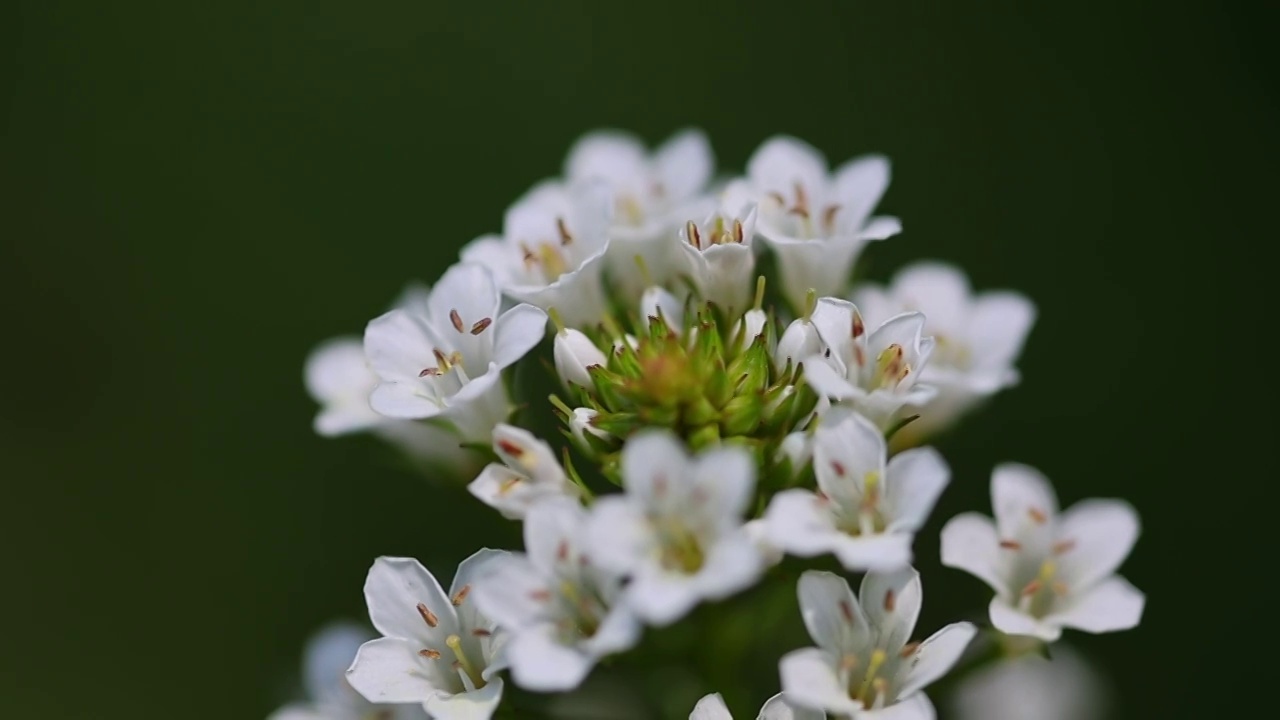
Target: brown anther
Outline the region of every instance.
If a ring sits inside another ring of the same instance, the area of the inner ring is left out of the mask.
[[[809,207],[808,197],[803,185],[797,182],[794,186],[795,198],[795,209],[800,211],[807,216]]]
[[[422,370],[419,375],[420,378],[430,376],[438,376],[440,373],[439,369],[435,367],[430,367]]]
[[[702,505],[706,503],[709,498],[707,492],[702,487],[697,487],[692,490],[689,497],[692,504],[697,505]]]
[[[1076,544],[1075,540],[1068,539],[1055,543],[1052,547],[1053,554],[1058,555],[1062,555],[1070,551],[1075,548]]]
[[[660,497],[665,494],[667,483],[667,479],[665,475],[659,475],[653,479],[654,491],[654,495]]]
[[[567,225],[563,217],[556,217],[556,223],[561,245],[569,245],[572,241],[572,236],[569,232]]]
[[[915,654],[921,646],[921,642],[911,642],[904,646],[900,654],[900,658],[907,658]]]
[[[1039,592],[1042,587],[1042,582],[1038,579],[1034,579],[1025,586],[1022,591],[1022,595],[1027,596],[1034,595]]]
[[[1004,549],[1017,551],[1022,549],[1022,544],[1015,540],[1001,540],[998,546]]]
[[[842,477],[845,476],[847,471],[844,465],[838,461],[832,460],[830,464],[832,469],[837,475]]]
[[[475,628],[472,630],[472,634],[477,637],[488,637],[492,635],[492,631],[482,628]]]
[[[498,490],[498,495],[505,495],[522,482],[524,478],[518,475],[511,475],[500,483]]]
[[[688,221],[686,224],[686,238],[690,245],[696,248],[701,248],[701,241],[700,232],[696,223],[692,221]]]
[[[433,649],[427,648],[419,651],[418,654],[422,657],[434,660],[441,658],[441,653]]]
[[[470,584],[466,584],[452,597],[451,602],[456,607],[461,606],[469,594],[471,588]]]
[[[839,609],[843,618],[844,618],[845,622],[852,625],[855,620],[852,607],[847,601],[841,600],[838,604]]]
[[[789,214],[808,219],[808,213],[807,209],[798,206],[791,208],[788,212]]]
[[[824,492],[820,490],[816,490],[814,493],[818,500],[819,504],[823,504],[827,503],[831,500]]]
[[[511,441],[503,438],[496,441],[499,450],[509,455],[518,456],[523,455],[525,449]]]
[[[558,561],[564,562],[568,558],[569,548],[568,541],[562,540],[557,547],[556,556]]]
[[[1033,521],[1042,525],[1048,522],[1048,515],[1042,510],[1035,507],[1028,508],[1028,514]]]
[[[438,625],[438,618],[424,603],[418,603],[416,609],[424,621],[428,626],[433,628]]]
[[[542,589],[531,591],[529,594],[530,599],[539,602],[545,602],[551,600],[551,593],[547,590]]]
[[[785,206],[786,202],[782,194],[775,191],[767,193],[767,197],[781,206]]]
[[[866,362],[866,358],[865,351],[861,345],[854,345],[854,355],[856,363],[860,366],[865,366]]]
[[[860,313],[855,312],[853,315],[852,322],[851,334],[854,339],[862,336],[865,332],[865,325]]]
[[[456,331],[460,333],[464,331],[464,325],[461,317],[459,313],[456,309],[451,309],[449,315],[451,323]]]
[[[520,247],[523,254],[523,261],[527,267],[530,265],[537,263],[537,256],[528,246],[521,242]]]
[[[844,654],[841,659],[841,668],[846,672],[851,671],[858,666],[858,659],[856,655],[850,654]]]
[[[744,230],[741,221],[734,220],[733,235],[735,242],[740,244],[744,242]]]
[[[891,589],[886,591],[883,604],[884,610],[887,612],[893,612],[896,605],[896,596],[894,591]]]
[[[492,318],[485,317],[475,323],[474,323],[470,329],[470,334],[474,335],[478,335],[485,331],[493,322]]]
[[[822,221],[825,228],[830,229],[833,227],[835,218],[841,207],[839,204],[833,204],[827,206],[824,210],[822,216]]]
[[[1051,589],[1054,594],[1060,596],[1064,596],[1068,594],[1068,588],[1066,584],[1060,581],[1056,581],[1051,584]]]

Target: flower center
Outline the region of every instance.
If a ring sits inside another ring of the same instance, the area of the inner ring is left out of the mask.
[[[935,347],[929,363],[961,370],[968,370],[972,364],[972,352],[968,344],[954,339],[948,336],[934,333],[933,337],[935,341]]]
[[[870,389],[894,389],[913,372],[911,366],[905,359],[902,345],[895,343],[890,345],[880,352],[876,359],[870,381]]]
[[[661,539],[660,562],[664,568],[687,574],[693,574],[702,568],[705,558],[699,539],[684,523],[677,521],[656,519],[652,521]]]
[[[802,183],[793,184],[793,201],[789,202],[781,192],[770,192],[766,196],[773,201],[774,209],[781,214],[780,221],[789,228],[788,233],[803,239],[811,239],[830,235],[834,233],[836,219],[841,208],[840,204],[828,204],[820,208],[813,205],[810,194]]]
[[[854,536],[874,535],[883,533],[887,530],[888,520],[881,506],[882,492],[882,477],[878,471],[868,471],[863,477],[863,490],[861,500],[856,508],[842,508],[843,512],[839,514],[837,525],[845,533]]]

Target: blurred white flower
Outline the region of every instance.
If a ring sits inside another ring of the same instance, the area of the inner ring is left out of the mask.
[[[414,559],[381,557],[372,565],[364,589],[372,624],[384,636],[362,644],[346,676],[352,687],[373,702],[421,703],[431,717],[440,720],[488,720],[501,700],[503,680],[495,675],[502,669],[501,651],[502,637],[494,624],[476,609],[475,602],[468,598],[473,583],[487,571],[487,567],[507,554],[501,551],[483,549],[460,563],[448,595],[443,591],[432,574]]]
[[[364,352],[380,381],[370,396],[371,408],[385,416],[408,419],[431,419],[452,425],[466,441],[487,441],[492,428],[510,414],[511,404],[501,380],[501,371],[517,361],[545,337],[546,313],[523,303],[499,315],[500,296],[489,271],[478,265],[464,263],[449,268],[422,304],[393,310],[370,322],[364,336]]]
[[[543,309],[555,308],[570,327],[599,321],[606,310],[602,281],[604,255],[608,244],[608,228],[611,214],[609,188],[599,183],[577,183],[567,186],[554,181],[546,181],[534,187],[506,211],[502,235],[489,235],[476,239],[462,249],[462,261],[483,265],[493,271],[500,291],[514,301],[528,303]]]
[[[825,346],[823,353],[805,359],[805,379],[818,394],[850,405],[882,428],[890,426],[903,406],[919,406],[928,402],[936,393],[935,388],[918,381],[934,350],[934,339],[923,336],[925,317],[919,313],[906,313],[892,317],[868,333],[859,309],[850,302],[833,298],[822,298],[817,303],[812,322]]]
[[[987,583],[996,593],[989,607],[991,623],[1003,633],[1036,637],[1049,643],[1058,639],[1064,627],[1096,633],[1133,629],[1141,620],[1146,596],[1115,572],[1129,554],[1140,532],[1138,516],[1128,503],[1118,500],[1084,500],[1059,515],[1057,498],[1048,480],[1032,467],[1009,463],[997,467],[992,475],[991,492],[995,521],[973,512],[952,518],[941,531],[941,558],[944,565],[964,570]]]
[[[639,639],[641,625],[624,603],[620,602],[621,578],[590,562],[584,530],[585,512],[577,502],[565,499],[549,499],[530,508],[524,522],[525,553],[513,553],[501,560],[476,586],[476,599],[482,610],[512,636],[505,649],[514,682],[527,689],[542,692],[566,691],[578,686],[600,658],[632,648]]]
[[[840,421],[822,423],[815,433],[813,464],[819,493],[801,489],[784,490],[773,497],[765,516],[770,542],[789,553],[806,557],[832,552],[847,570],[893,570],[911,563],[913,534],[922,526],[951,474],[942,457],[930,447],[902,452],[886,462],[887,450],[882,433],[869,421],[853,412]]]
[[[925,315],[924,333],[934,338],[935,344],[927,366],[921,372],[921,381],[937,388],[939,394],[917,409],[921,417],[903,430],[914,437],[922,437],[947,427],[986,398],[1017,383],[1020,375],[1014,366],[1036,317],[1036,307],[1022,294],[1006,291],[973,292],[964,273],[956,267],[936,262],[921,262],[909,266],[897,273],[888,287],[862,286],[852,296],[868,323],[874,326],[904,312],[918,311]]]
[[[805,625],[818,647],[790,652],[779,661],[783,691],[794,704],[835,714],[870,720],[933,720],[936,711],[922,689],[947,673],[959,658],[977,632],[972,623],[951,623],[921,643],[909,643],[921,608],[922,592],[918,573],[912,567],[890,573],[867,573],[856,599],[846,581],[833,573],[805,571],[798,585],[798,596]]]
[[[1036,654],[1023,655],[980,670],[966,677],[951,695],[949,705],[956,720],[1097,720],[1104,716],[1108,703],[1108,690],[1100,674],[1079,654],[1061,643],[1054,646],[1051,660]]]
[[[372,637],[371,633],[358,625],[339,623],[324,628],[309,640],[304,651],[303,680],[307,701],[286,705],[272,714],[268,720],[366,720],[371,717],[384,717],[388,720],[426,720],[427,716],[419,704],[405,704],[395,705],[371,703],[353,689],[346,681],[345,672],[352,662],[360,646]]]
[[[493,449],[503,463],[490,463],[468,487],[472,494],[510,519],[522,519],[533,505],[550,497],[578,497],[578,489],[567,476],[549,445],[524,429],[500,423],[493,431]]]
[[[603,367],[607,365],[607,359],[603,352],[582,332],[573,328],[564,328],[557,331],[553,348],[553,356],[557,374],[566,385],[571,384],[591,389],[593,385],[589,369],[596,366]]]
[[[794,706],[790,704],[784,694],[780,693],[770,698],[760,710],[756,720],[825,720],[825,714],[819,711]],[[689,716],[689,720],[734,720],[720,695],[716,693],[707,695],[700,699]]]
[[[722,447],[689,457],[682,443],[667,430],[648,430],[632,436],[623,447],[621,463],[625,493],[600,497],[592,506],[587,532],[592,559],[606,568],[631,577],[624,596],[639,617],[654,625],[667,625],[685,615],[701,601],[723,599],[754,584],[764,569],[761,551],[743,525],[743,516],[754,495],[756,469],[750,452],[738,447]]]
[[[765,142],[748,161],[746,178],[731,183],[724,192],[723,205],[735,212],[754,202],[760,209],[756,228],[778,259],[783,294],[797,311],[801,308],[810,289],[820,296],[844,294],[855,261],[868,242],[887,238],[901,231],[901,223],[893,217],[871,217],[890,181],[890,164],[884,156],[870,155],[851,160],[829,174],[826,156],[810,145],[793,137],[777,136]]]

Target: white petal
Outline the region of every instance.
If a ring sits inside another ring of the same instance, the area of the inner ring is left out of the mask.
[[[548,594],[547,584],[543,576],[525,554],[512,553],[495,559],[489,565],[482,577],[477,578],[472,591],[478,608],[484,615],[503,627],[514,632],[538,622],[544,614],[543,600],[538,600]]]
[[[736,446],[727,446],[704,451],[693,460],[690,470],[690,482],[710,495],[710,503],[714,506],[716,513],[729,518],[740,519],[753,501],[756,478],[756,463],[750,452],[744,448]]]
[[[887,189],[890,181],[891,169],[889,159],[881,155],[868,155],[847,161],[834,172],[834,186],[835,198],[841,206],[842,221],[852,223],[855,228],[860,229],[872,212]]]
[[[799,706],[836,714],[852,715],[861,709],[861,703],[852,700],[839,680],[835,670],[836,660],[818,648],[806,648],[789,653],[781,658],[779,665],[782,690],[792,702]]]
[[[433,335],[425,320],[399,308],[388,312],[369,322],[366,328],[363,340],[364,350],[370,367],[383,381],[410,382],[417,381],[423,369],[435,365],[433,350],[438,346],[445,347]]]
[[[1071,507],[1061,515],[1058,530],[1060,539],[1073,545],[1058,558],[1060,573],[1075,588],[1082,591],[1114,573],[1129,554],[1140,532],[1138,515],[1131,505],[1121,500],[1085,500]]]
[[[910,565],[913,558],[912,547],[913,534],[895,532],[858,536],[852,536],[841,533],[833,547],[834,554],[847,570],[861,571],[867,570],[884,572],[898,570]]]
[[[627,492],[652,507],[669,489],[669,484],[683,481],[690,461],[683,445],[671,432],[663,430],[649,430],[637,433],[627,440],[622,452],[621,463],[624,485]]]
[[[993,598],[989,606],[989,618],[996,629],[1008,635],[1036,637],[1047,642],[1055,642],[1061,637],[1061,626],[1040,621],[1033,617],[1018,610],[998,596]]]
[[[783,332],[777,344],[775,351],[775,361],[780,366],[786,366],[789,362],[793,366],[811,356],[822,353],[824,349],[822,340],[812,322],[802,319],[798,319],[791,322]]]
[[[585,528],[586,512],[575,500],[548,499],[530,509],[524,523],[524,542],[526,551],[531,562],[545,576],[552,576],[563,546],[573,553],[577,551],[581,534]]]
[[[485,373],[473,379],[450,398],[450,405],[441,412],[441,418],[451,423],[462,440],[473,442],[488,442],[495,426],[509,419],[513,409],[502,380],[501,372],[495,363],[491,363]]]
[[[487,235],[475,239],[463,247],[460,253],[460,260],[464,263],[479,265],[487,268],[493,273],[496,283],[504,288],[515,281],[517,265],[520,261],[519,250],[515,246],[508,244],[504,238],[498,235]],[[425,312],[425,305],[417,305],[416,312]],[[411,307],[408,303],[397,303],[397,307]]]
[[[938,498],[950,480],[950,470],[940,454],[934,448],[919,448],[898,453],[889,461],[886,471],[887,499],[893,515],[890,530],[917,531],[923,526]]]
[[[941,531],[941,562],[946,566],[963,570],[980,579],[999,594],[1008,590],[1001,572],[1000,547],[995,526],[990,519],[975,513],[964,513],[950,519]]]
[[[818,354],[804,359],[804,380],[819,396],[826,397],[836,400],[848,400],[861,396],[859,390],[844,376],[839,373]]]
[[[1145,606],[1145,595],[1122,577],[1112,576],[1096,585],[1074,603],[1069,609],[1046,618],[1045,622],[1052,622],[1091,633],[1103,633],[1130,629],[1139,625]]]
[[[823,649],[835,656],[842,656],[850,651],[858,639],[868,637],[870,629],[864,613],[846,580],[833,573],[820,571],[804,571],[797,585],[797,595],[803,620],[811,638]]]
[[[546,313],[542,310],[527,304],[520,304],[503,313],[496,321],[495,338],[493,353],[493,360],[501,370],[508,367],[523,357],[544,338],[547,318]]]
[[[342,337],[329,340],[316,347],[306,359],[304,374],[306,387],[313,398],[321,403],[351,394],[353,388],[369,389],[376,381],[376,376],[371,371],[365,358],[362,340],[352,337]]]
[[[662,319],[667,328],[678,334],[682,332],[684,325],[684,304],[672,293],[661,287],[654,286],[645,290],[642,296],[640,304],[641,319],[646,330],[654,319]]]
[[[402,638],[386,637],[368,642],[361,647],[347,675],[347,680],[354,689],[371,702],[380,703],[420,703],[440,691],[449,692],[454,686],[452,680],[443,673],[453,672],[444,661],[434,661],[418,655],[423,645]]]
[[[922,605],[922,587],[919,573],[913,568],[908,567],[890,572],[869,572],[864,576],[859,593],[859,599],[870,626],[880,630],[881,647],[891,653],[898,652],[912,637]]]
[[[577,687],[591,670],[594,661],[578,650],[561,644],[555,640],[555,628],[551,625],[540,625],[520,632],[513,637],[508,646],[512,680],[520,687],[537,692],[557,692],[570,690]]]
[[[872,331],[867,339],[868,355],[868,362],[874,363],[879,353],[895,343],[904,349],[904,359],[912,364],[917,371],[921,364],[915,355],[923,354],[925,350],[923,330],[927,318],[920,312],[906,312],[891,318]]]
[[[979,350],[983,364],[1010,365],[1016,360],[1036,319],[1037,312],[1034,304],[1025,296],[1011,292],[987,292],[978,296],[972,308],[969,332],[969,341],[972,347]]]
[[[854,511],[862,502],[868,475],[875,474],[876,481],[891,485],[893,477],[885,478],[885,464],[886,448],[883,436],[877,427],[858,413],[851,413],[837,422],[821,424],[815,433],[814,452],[814,470],[819,488],[833,501],[848,511]]]
[[[895,275],[892,284],[892,290],[903,310],[923,312],[931,332],[952,335],[965,331],[966,314],[970,305],[972,292],[968,278],[963,271],[953,265],[934,261],[916,262],[904,268]]]
[[[665,195],[674,199],[688,198],[703,190],[714,172],[714,156],[707,136],[701,130],[689,128],[678,132],[658,148],[653,159],[657,176]]]
[[[883,240],[902,233],[902,224],[898,218],[889,216],[877,216],[869,219],[858,234],[858,238],[864,241],[874,241]]]
[[[589,388],[594,384],[589,371],[591,367],[606,367],[608,357],[582,332],[572,328],[567,328],[556,334],[553,349],[553,355],[557,373],[563,382]]]
[[[825,720],[826,716],[823,712],[798,706],[791,702],[785,693],[778,693],[770,698],[761,708],[757,720]]]
[[[747,173],[751,180],[763,189],[785,189],[789,194],[794,185],[798,183],[812,190],[826,185],[828,162],[821,152],[806,142],[794,137],[779,135],[766,140],[753,154],[747,163]]]
[[[435,416],[441,413],[443,409],[433,401],[418,393],[414,385],[402,382],[385,382],[378,385],[369,396],[370,406],[377,412],[390,418],[411,419],[423,419]]]
[[[851,270],[866,242],[855,234],[822,239],[804,240],[787,239],[761,232],[777,259],[783,294],[792,307],[798,311],[803,308],[809,291],[815,291],[819,297],[843,295],[846,291]]]
[[[566,481],[566,475],[551,447],[532,433],[522,428],[506,424],[498,424],[493,431],[493,449],[506,465],[533,479],[539,484],[556,484]]]
[[[499,566],[500,558],[505,558],[513,556],[509,551],[486,548],[482,548],[466,558],[459,565],[451,585],[449,592],[451,598],[455,597],[466,587],[472,587],[483,577],[492,572]]]
[[[695,577],[670,572],[651,564],[643,567],[632,579],[625,592],[626,602],[636,615],[649,624],[658,627],[664,627],[683,617],[696,606],[700,598]]]
[[[267,720],[332,720],[329,714],[324,709],[300,703],[295,703],[280,708],[268,716]]]
[[[446,270],[429,294],[427,305],[428,312],[427,317],[442,322],[455,311],[469,325],[484,318],[495,319],[501,299],[490,270],[482,265],[473,263],[458,263]]]
[[[921,690],[941,678],[954,667],[977,633],[977,628],[971,623],[961,622],[946,626],[925,640],[912,655],[903,685],[899,691],[899,695],[905,697]]]
[[[580,647],[592,657],[597,658],[629,650],[638,643],[643,628],[639,620],[624,602],[615,602],[593,636],[580,643]]]
[[[1058,507],[1056,495],[1047,478],[1037,470],[1029,466],[1015,463],[1005,463],[995,467],[992,478],[992,505],[999,534],[1004,539],[1017,538],[1028,525],[1029,513],[1042,514],[1052,519],[1057,513]]]
[[[703,567],[697,575],[698,590],[702,597],[714,601],[729,597],[755,584],[764,571],[764,559],[756,543],[745,529],[740,529],[723,538],[708,551]]]
[[[641,505],[632,501],[624,495],[612,495],[598,499],[591,507],[586,524],[586,544],[590,549],[591,559],[601,567],[617,573],[629,573],[651,555],[657,539]]]
[[[487,505],[496,509],[507,519],[522,519],[535,497],[541,497],[541,493],[534,495],[524,493],[517,495],[516,491],[529,484],[527,478],[505,466],[491,462],[467,487],[469,492]]]
[[[689,716],[689,720],[733,720],[731,715],[720,694],[716,693],[707,695],[700,699],[693,709]]]
[[[503,682],[501,678],[493,678],[482,688],[468,692],[460,693],[449,696],[439,695],[428,698],[425,703],[425,708],[434,720],[489,720],[497,708],[502,698]]]
[[[803,557],[809,557],[830,552],[842,534],[836,528],[831,513],[815,494],[802,489],[793,489],[780,492],[772,498],[764,517],[766,533],[770,543],[791,554]]]
[[[343,674],[351,666],[361,645],[372,638],[372,634],[362,626],[346,623],[338,623],[326,627],[309,639],[304,651],[303,682],[308,698],[322,704],[341,698],[351,692]]]
[[[434,576],[413,558],[379,557],[370,570],[364,588],[364,592],[372,624],[384,636],[410,639],[417,638],[427,639],[442,638],[458,632],[454,609],[450,599],[443,591]],[[417,607],[420,603],[435,615],[437,626],[429,627]]]
[[[564,175],[571,181],[601,179],[617,183],[626,183],[642,176],[646,163],[646,149],[642,141],[632,133],[616,130],[600,130],[582,136],[571,148],[565,160]]]
[[[854,365],[855,327],[862,325],[862,317],[860,311],[853,303],[836,298],[824,297],[819,299],[812,317],[812,322],[819,336],[835,356],[847,365]]]
[[[936,711],[932,703],[927,696],[922,693],[917,693],[884,708],[864,713],[858,716],[858,720],[936,720]]]

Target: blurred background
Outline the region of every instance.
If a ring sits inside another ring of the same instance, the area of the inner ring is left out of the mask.
[[[363,619],[362,579],[377,554],[412,554],[445,575],[479,543],[517,547],[517,530],[474,502],[430,487],[368,438],[323,441],[310,431],[314,407],[301,386],[303,356],[323,338],[360,331],[412,279],[432,280],[471,238],[499,227],[503,208],[536,180],[556,173],[572,140],[593,127],[624,127],[656,142],[686,124],[708,130],[724,171],[738,171],[761,140],[781,131],[808,139],[837,161],[871,150],[892,156],[895,179],[880,209],[904,218],[906,233],[873,249],[866,272],[879,280],[913,258],[957,261],[980,288],[1015,287],[1035,298],[1041,313],[1021,363],[1025,380],[941,444],[956,477],[918,544],[926,589],[923,632],[984,605],[986,592],[973,578],[937,567],[936,530],[958,510],[988,510],[987,475],[1003,459],[1034,463],[1056,481],[1065,504],[1087,496],[1126,496],[1143,514],[1144,534],[1123,572],[1150,597],[1144,624],[1131,633],[1074,639],[1120,692],[1115,717],[1211,717],[1235,700],[1254,665],[1206,644],[1247,633],[1252,580],[1211,546],[1241,522],[1267,474],[1236,453],[1260,427],[1235,421],[1237,398],[1266,395],[1253,347],[1267,332],[1243,328],[1230,303],[1270,294],[1236,267],[1274,239],[1277,92],[1268,50],[1276,19],[1269,7],[1085,2],[980,12],[957,3],[357,3],[316,0],[97,3],[43,0],[1,10],[0,279],[8,346],[0,415],[0,611],[0,718],[261,718],[290,695],[305,637],[331,618]],[[735,706],[774,692],[773,658],[744,660]]]

